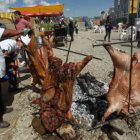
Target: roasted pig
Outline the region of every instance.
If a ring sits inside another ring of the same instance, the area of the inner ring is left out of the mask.
[[[44,43],[43,50],[43,61],[38,53],[36,40],[34,34],[31,37],[31,41],[29,45],[27,46],[26,50],[31,60],[31,62],[35,72],[34,73],[39,81],[42,87],[40,94],[41,94],[41,97],[32,102],[40,105],[40,113],[42,121],[46,129],[47,130],[51,132],[53,131],[60,126],[65,119],[65,118],[69,118],[75,125],[76,122],[70,111],[71,106],[72,102],[73,90],[73,85],[75,80],[77,76],[85,66],[92,58],[92,56],[88,56],[83,59],[83,61],[75,63],[69,62],[70,63],[65,63],[63,64],[61,59],[56,57],[55,56],[52,49],[53,37],[53,36],[48,39],[50,40],[47,40],[44,36],[43,39],[43,45]]]
[[[104,45],[105,48],[108,52],[113,62],[114,68],[114,75],[110,84],[108,93],[107,94],[108,107],[103,117],[102,116],[102,121],[105,121],[106,118],[110,116],[109,115],[115,112],[117,112],[117,114],[123,113],[124,114],[127,116],[129,115],[128,109],[129,101],[129,92],[130,74],[131,56],[127,53],[122,53],[115,50],[114,50],[112,46],[108,45]],[[130,104],[130,111],[131,109],[134,113],[135,111],[134,107],[140,105],[140,52],[136,52],[138,53],[134,53],[132,60],[132,67],[133,65],[132,72],[131,89]]]

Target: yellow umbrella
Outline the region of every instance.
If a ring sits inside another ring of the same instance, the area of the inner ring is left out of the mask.
[[[12,9],[17,11],[26,12],[31,12],[46,13],[53,13],[62,12],[64,5],[65,4],[56,4],[58,5],[53,5],[45,6],[39,5],[32,7],[9,7]]]

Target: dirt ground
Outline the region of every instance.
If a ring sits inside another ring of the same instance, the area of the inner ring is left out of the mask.
[[[33,93],[31,84],[32,78],[29,72],[24,68],[20,67],[20,77],[21,83],[20,81],[19,86],[25,89],[18,93],[13,94],[13,101],[11,105],[14,109],[15,116],[14,118],[16,119],[13,119],[15,123],[11,122],[13,125],[9,128],[2,131],[2,133],[0,130],[0,139],[3,140],[19,140],[28,139],[32,140],[37,137],[35,133],[34,135],[34,132],[30,127],[32,117],[30,113],[31,109],[29,99],[29,94]],[[110,57],[106,51],[102,46],[96,47],[93,48],[92,43],[96,44],[94,40],[100,41],[102,44],[105,33],[93,33],[93,30],[91,30],[85,31],[83,27],[81,27],[78,34],[74,34],[74,41],[71,46],[71,51],[73,51],[81,53],[87,55],[94,55],[92,56],[96,58],[93,58],[83,70],[81,73],[85,73],[88,72],[92,75],[96,77],[98,79],[109,84],[112,78],[108,75],[113,71],[113,65],[111,60]],[[117,49],[122,50],[130,54],[131,47],[129,42],[125,44],[117,44],[112,46],[116,48]],[[68,62],[76,62],[81,61],[84,57],[83,55],[79,55],[72,53],[69,54]],[[60,57],[63,61],[64,63],[66,60],[67,52],[60,50],[54,48],[54,54],[58,57]],[[119,33],[115,31],[112,31],[111,38],[111,42],[120,42],[119,37]],[[136,52],[140,50],[136,48],[137,43],[133,43],[133,52]],[[14,29],[13,25],[11,26],[11,23],[7,22],[6,26],[11,29],[11,27]],[[4,117],[5,120],[8,120],[10,114],[6,114]],[[68,49],[69,45],[67,42],[67,46],[60,47],[64,49]],[[97,58],[101,59],[103,60],[98,60]],[[28,120],[27,118],[28,115]]]

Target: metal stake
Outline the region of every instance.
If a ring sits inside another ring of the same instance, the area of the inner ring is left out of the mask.
[[[70,41],[70,43],[67,55],[66,60],[65,64],[66,62],[67,64],[68,59],[71,46],[71,42],[73,41]]]
[[[78,52],[70,51],[69,52],[80,55],[84,56],[88,56],[90,55],[83,54]],[[53,48],[56,49],[64,51],[69,51],[67,50],[60,48]],[[93,58],[101,61],[102,59],[101,58],[93,57]]]
[[[127,43],[136,42],[140,41],[140,40],[136,40],[134,41],[130,40],[130,41],[116,42],[111,43],[109,42],[103,42],[102,44],[98,44],[96,45],[92,44],[93,48],[95,47],[102,46],[105,44],[112,45],[116,44],[120,44]]]

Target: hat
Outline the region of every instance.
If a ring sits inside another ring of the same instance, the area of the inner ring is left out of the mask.
[[[68,19],[71,21],[74,19],[71,17]]]
[[[30,43],[31,39],[30,37],[29,39],[28,33],[26,36],[22,36],[20,37],[22,41],[25,45],[28,45]]]

